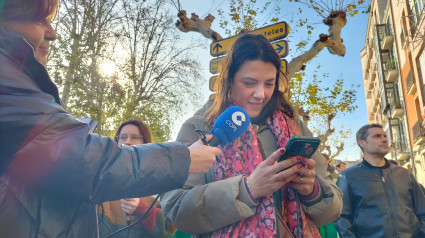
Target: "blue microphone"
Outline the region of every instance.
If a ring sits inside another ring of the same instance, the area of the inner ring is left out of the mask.
[[[245,110],[238,106],[232,106],[228,108],[219,116],[214,124],[213,128],[210,133],[213,134],[213,138],[208,144],[215,147],[219,145],[223,146],[229,142],[236,140],[238,138],[246,131],[250,124],[250,118],[248,114]]]

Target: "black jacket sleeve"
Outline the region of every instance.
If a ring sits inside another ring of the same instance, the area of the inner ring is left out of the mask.
[[[87,201],[98,202],[128,197],[140,197],[155,194],[182,187],[187,178],[190,162],[189,150],[183,144],[175,142],[168,143],[118,147],[116,142],[109,138],[89,133],[89,126],[70,115],[56,102],[53,96],[42,91],[24,71],[18,69],[13,63],[0,54],[0,174],[6,173],[16,181],[51,192],[57,193]]]

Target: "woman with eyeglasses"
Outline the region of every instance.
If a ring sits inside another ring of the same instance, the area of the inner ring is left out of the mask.
[[[78,237],[98,237],[96,204],[131,197],[139,197],[162,193],[169,190],[180,188],[186,181],[189,173],[202,173],[207,171],[215,161],[215,157],[221,149],[205,146],[200,140],[189,147],[179,143],[156,143],[140,146],[126,146],[120,147],[110,138],[91,133],[89,125],[70,115],[62,105],[57,87],[51,79],[46,67],[50,44],[56,39],[56,33],[51,24],[58,11],[59,0],[0,0],[0,237],[28,238],[45,237],[73,238]]]
[[[127,198],[115,201],[108,202],[104,202],[98,209],[100,223],[99,225],[101,237],[106,237],[117,230],[134,223],[137,218],[144,214],[155,198],[150,196],[149,197],[133,198]],[[113,236],[114,237],[138,238],[142,237],[151,238],[170,237],[175,231],[175,227],[171,224],[169,220],[165,221],[158,201],[156,204],[143,220],[138,224]],[[147,125],[138,118],[132,118],[122,123],[121,123],[116,132],[115,139],[119,146],[131,146],[150,143],[152,142],[152,138],[151,133]]]

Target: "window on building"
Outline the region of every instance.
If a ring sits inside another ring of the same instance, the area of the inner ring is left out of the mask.
[[[419,81],[417,82],[422,82],[419,84],[423,84],[425,77],[425,53],[424,48],[418,59],[418,69]],[[411,83],[415,83],[415,82],[413,77],[413,82]],[[424,87],[424,85],[421,86]]]
[[[404,46],[406,39],[406,32],[407,32],[405,17],[405,12],[403,11],[401,19],[400,18],[402,28],[401,29],[400,38],[402,47],[404,47]]]
[[[397,88],[397,84],[393,83],[388,83],[390,84],[386,84],[386,89],[387,97],[388,101],[390,104],[396,102],[396,101],[400,101],[400,97]]]
[[[407,140],[402,123],[399,119],[391,119],[390,122],[391,129],[392,135],[392,140],[391,142],[392,144],[395,148],[398,153],[408,152]]]
[[[423,13],[424,7],[424,0],[416,0],[414,1],[415,3],[416,14],[421,15],[416,19],[418,19],[422,18],[420,17]]]
[[[412,23],[412,35],[414,35],[417,29],[417,25],[418,25],[422,17],[424,8],[424,2],[425,0],[409,0],[408,2],[409,6],[409,10],[410,10],[409,14],[409,18]]]
[[[417,96],[415,99],[415,104],[416,116],[418,121],[421,120],[422,120],[421,112],[420,108],[419,99]]]

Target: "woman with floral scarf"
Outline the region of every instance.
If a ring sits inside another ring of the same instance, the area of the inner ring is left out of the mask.
[[[205,106],[183,124],[176,140],[189,145],[198,139],[194,130],[210,131],[217,117],[228,107],[235,105],[242,107],[251,118],[251,124],[245,133],[238,139],[220,147],[223,153],[218,157],[218,161],[208,173],[201,175],[191,175],[183,188],[169,192],[163,195],[161,203],[165,217],[170,220],[177,228],[196,237],[321,237],[317,227],[334,221],[339,217],[342,206],[342,195],[336,186],[321,177],[327,172],[324,163],[318,151],[310,159],[297,156],[278,162],[279,158],[285,153],[285,146],[291,136],[312,136],[311,132],[298,118],[293,108],[285,96],[285,92],[279,89],[288,89],[288,81],[281,69],[281,60],[267,39],[262,35],[245,34],[237,39],[220,67],[220,73],[214,86],[216,92]]]

